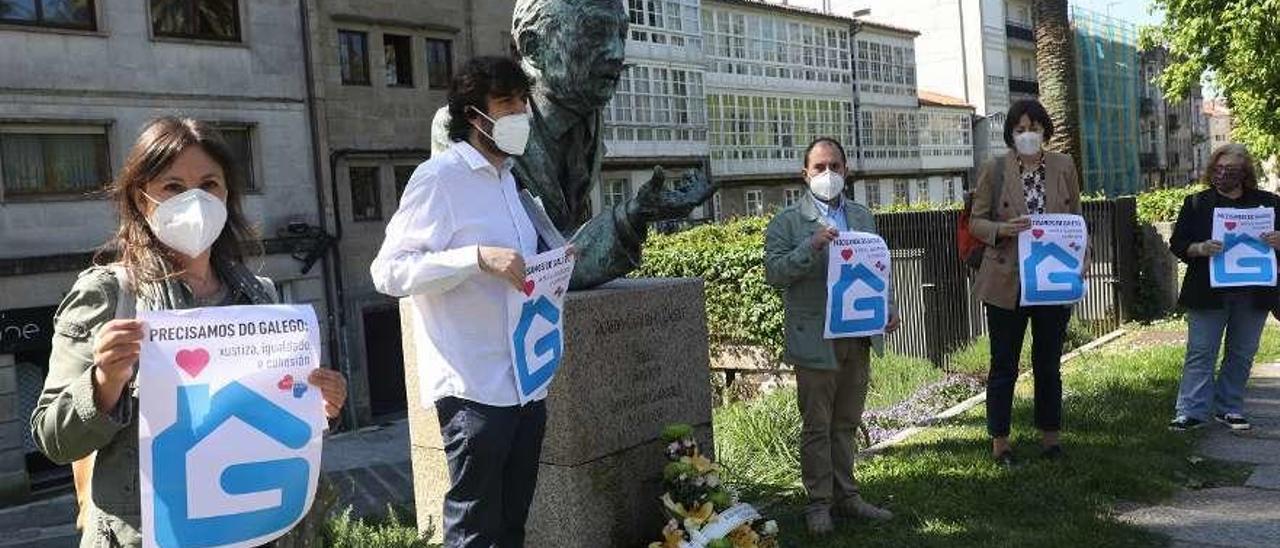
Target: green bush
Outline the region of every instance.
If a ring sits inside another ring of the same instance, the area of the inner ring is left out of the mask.
[[[1174,222],[1179,211],[1185,198],[1206,189],[1205,185],[1190,185],[1190,186],[1153,190],[1141,193],[1136,197],[1138,218],[1141,223]]]
[[[765,348],[776,358],[781,356],[783,344],[783,308],[779,292],[766,284],[764,276],[764,231],[769,219],[762,217],[747,217],[720,224],[707,224],[677,234],[651,236],[645,245],[643,265],[630,275],[636,277],[701,277],[705,282],[707,317],[712,347],[727,344],[751,345]]]
[[[387,517],[381,519],[367,520],[353,517],[351,507],[326,522],[323,530],[324,546],[331,548],[428,548],[432,546],[426,540],[430,535],[420,534],[413,522],[412,515],[404,521],[399,517],[399,513],[389,505]]]

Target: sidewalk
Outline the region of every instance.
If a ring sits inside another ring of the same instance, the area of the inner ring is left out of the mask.
[[[1207,458],[1253,465],[1253,471],[1245,486],[1216,488],[1182,492],[1162,505],[1129,512],[1120,516],[1122,520],[1170,537],[1175,548],[1206,547],[1259,547],[1280,545],[1280,364],[1255,364],[1245,408],[1253,426],[1253,430],[1237,434],[1216,423],[1209,425],[1200,445],[1200,453]]]

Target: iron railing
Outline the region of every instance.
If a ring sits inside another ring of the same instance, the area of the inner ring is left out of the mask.
[[[955,241],[959,210],[880,214],[876,216],[879,232],[889,245],[893,262],[893,281],[902,328],[888,338],[888,347],[895,352],[928,360],[945,369],[949,364],[949,356],[986,332],[985,311],[973,292],[973,274],[958,256]],[[1136,232],[1136,202],[1132,197],[1085,202],[1083,213],[1090,231],[1090,263],[1086,275],[1086,297],[1074,309],[1075,316],[1097,336],[1114,330],[1131,317],[1138,267],[1134,243]]]

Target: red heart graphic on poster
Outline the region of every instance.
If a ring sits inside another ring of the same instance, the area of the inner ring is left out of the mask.
[[[277,386],[280,390],[287,391],[292,389],[294,382],[292,375],[285,375],[277,384]]]
[[[1235,229],[1237,225],[1237,222],[1233,221],[1227,221],[1224,223],[1227,230],[1231,231]]]
[[[1041,238],[1044,234],[1044,230],[1040,229],[1033,229],[1032,232],[1033,236],[1037,239]]]
[[[847,261],[851,259],[854,253],[851,248],[846,248],[841,251],[841,255],[844,260]]]
[[[209,353],[205,349],[199,348],[200,349],[184,350],[179,351],[176,357],[176,365],[192,377],[197,377],[208,364],[210,359]]]
[[[531,296],[531,295],[534,290],[535,286],[535,282],[532,280],[526,280],[523,287],[523,291],[527,296]]]

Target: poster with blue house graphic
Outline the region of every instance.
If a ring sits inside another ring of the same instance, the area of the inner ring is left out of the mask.
[[[1018,235],[1020,300],[1021,306],[1035,306],[1066,305],[1076,303],[1084,297],[1086,290],[1084,275],[1088,235],[1087,224],[1082,216],[1070,214],[1043,214],[1030,216],[1032,227]]]
[[[320,392],[306,384],[309,372],[320,366],[319,328],[311,306],[272,305],[202,308],[178,311],[140,311],[138,316],[146,325],[139,366],[139,452],[142,535],[146,547],[253,547],[267,543],[292,529],[310,509],[319,477],[325,420]]]
[[[564,303],[574,265],[574,257],[565,246],[526,259],[526,276],[520,291],[510,291],[507,302],[509,331],[508,335],[519,398],[522,403],[543,398],[562,360],[564,351],[563,319]]]
[[[830,244],[828,258],[827,300],[824,335],[827,339],[870,336],[883,334],[888,321],[889,311],[889,290],[892,278],[890,253],[884,240],[875,234],[859,232],[843,232]]]
[[[1214,208],[1212,239],[1222,243],[1223,251],[1210,259],[1210,286],[1216,287],[1275,286],[1277,281],[1277,262],[1274,250],[1261,239],[1263,233],[1275,231],[1275,211],[1271,208],[1238,209],[1234,208]]]

